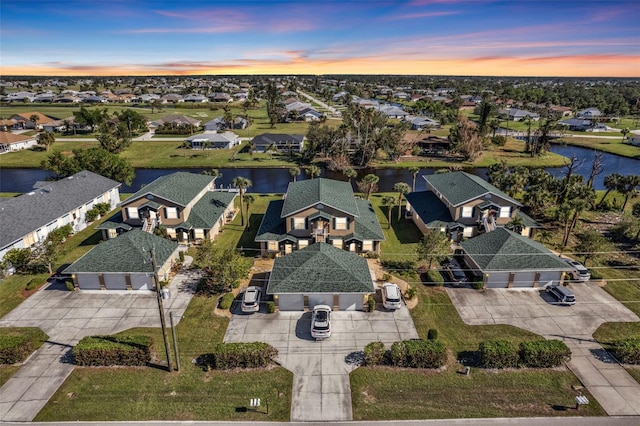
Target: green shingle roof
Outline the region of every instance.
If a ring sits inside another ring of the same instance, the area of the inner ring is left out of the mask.
[[[153,272],[150,259],[150,249],[155,246],[157,266],[162,265],[167,261],[178,246],[177,243],[140,230],[132,230],[117,237],[101,243],[96,246],[64,270],[63,273],[118,272]]]
[[[541,269],[562,270],[569,270],[568,265],[550,251],[542,244],[499,226],[496,230],[485,233],[460,243],[463,249],[483,271],[537,270]]]
[[[282,235],[286,235],[285,219],[280,216],[284,202],[284,200],[274,200],[269,203],[266,211],[263,217],[255,238],[255,242],[279,240]]]
[[[315,205],[319,203],[336,209],[356,217],[360,215],[355,200],[351,184],[347,182],[321,178],[305,180],[290,183],[287,190],[286,197],[280,217],[286,217],[294,213]]]
[[[516,217],[517,217],[521,218],[522,222],[525,227],[534,228],[542,228],[542,225],[541,225],[531,217],[519,210],[516,213]]]
[[[423,176],[426,181],[449,201],[451,205],[456,206],[490,193],[494,194],[519,206],[523,205],[522,204],[479,177],[465,172],[450,172]]]
[[[305,248],[276,259],[274,263],[267,288],[267,294],[296,293],[374,293],[374,286],[366,259],[353,253],[339,249],[325,243],[316,243]]]
[[[443,202],[431,191],[421,191],[419,192],[413,192],[406,194],[407,201],[411,206],[412,214],[417,215],[428,228],[440,228],[454,223],[449,210]]]
[[[221,217],[234,199],[237,194],[234,192],[208,191],[193,207],[189,215],[188,222],[193,228],[200,229],[211,229]]]
[[[354,238],[361,240],[378,240],[382,241],[385,240],[384,234],[371,203],[367,200],[359,199],[355,199],[360,215],[361,216],[355,218]]]
[[[94,228],[100,230],[117,229],[121,228],[127,230],[131,230],[132,228],[131,226],[123,222],[121,209],[105,221],[99,225]]]
[[[162,176],[145,186],[124,202],[127,203],[150,194],[176,203],[184,207],[195,198],[197,194],[210,184],[215,178],[211,176],[186,172],[178,172],[168,175]]]

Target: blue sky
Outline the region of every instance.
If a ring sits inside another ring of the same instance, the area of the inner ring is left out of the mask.
[[[571,76],[640,76],[640,1],[517,1],[487,1],[425,0],[403,1],[171,1],[21,1],[1,0],[0,5],[0,72],[4,75],[131,75],[204,74],[393,74]]]

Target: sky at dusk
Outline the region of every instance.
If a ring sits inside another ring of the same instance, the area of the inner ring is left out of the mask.
[[[148,1],[126,0],[80,1],[0,0],[0,75],[43,75],[66,76],[109,75],[266,74],[398,74],[508,76],[583,76],[640,77],[640,1],[549,0],[475,1],[438,0],[390,1],[369,0],[347,1]]]

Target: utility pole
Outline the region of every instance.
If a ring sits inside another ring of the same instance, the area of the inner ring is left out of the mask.
[[[160,286],[160,280],[159,280],[155,254],[155,248],[151,247],[151,261],[152,265],[156,291],[162,331],[164,344],[165,348],[169,372],[173,371],[172,362],[167,332],[165,315],[164,310],[161,291]]]

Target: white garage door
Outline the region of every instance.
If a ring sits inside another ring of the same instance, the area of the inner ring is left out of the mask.
[[[131,274],[130,277],[131,285],[133,290],[151,290],[154,288],[152,284],[152,276],[147,274],[141,273],[143,274]]]
[[[363,294],[339,294],[339,310],[343,311],[345,310],[349,311],[358,310],[362,310],[363,306]]]
[[[79,288],[83,290],[100,290],[100,283],[99,278],[97,274],[78,274],[77,279]]]
[[[535,280],[536,272],[516,272],[512,286],[512,287],[516,288],[517,287],[532,287]]]
[[[304,311],[304,299],[302,294],[280,294],[279,297],[279,310],[284,311]]]
[[[105,286],[107,290],[125,290],[127,289],[125,277],[125,273],[105,273],[104,278]]]
[[[509,272],[491,272],[487,281],[486,287],[491,288],[507,288],[509,280]]]
[[[323,293],[319,294],[309,294],[309,310],[311,310],[317,305],[329,305],[333,310],[333,305],[334,295],[332,294]]]

